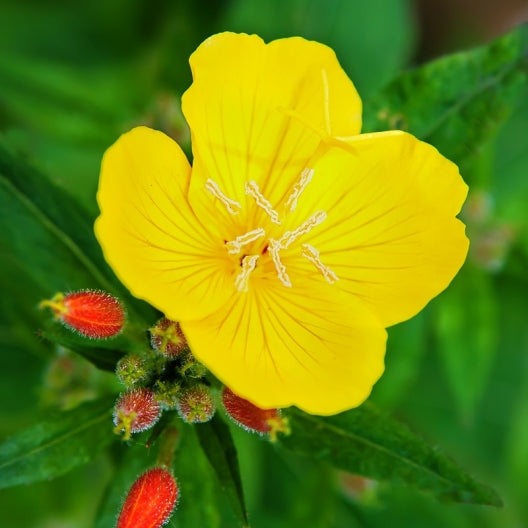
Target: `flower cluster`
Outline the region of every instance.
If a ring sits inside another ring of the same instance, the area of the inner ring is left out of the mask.
[[[116,375],[127,389],[116,402],[113,413],[114,431],[118,434],[123,434],[123,440],[129,440],[132,434],[141,432],[150,428],[159,420],[163,410],[175,410],[186,423],[205,423],[215,415],[216,403],[210,385],[206,378],[207,370],[193,357],[179,323],[162,318],[150,329],[151,349],[141,353],[134,352],[123,356],[116,366]],[[100,330],[112,328],[114,335],[120,331],[124,321],[124,311],[119,300],[104,292],[83,290],[65,295],[61,293],[56,294],[53,299],[41,302],[41,307],[50,307],[55,315],[68,327],[89,337],[103,339],[110,336],[110,332]],[[278,409],[263,410],[235,394],[229,388],[224,387],[221,400],[226,413],[239,425],[248,430],[270,435],[273,441],[278,432],[288,433],[287,422],[281,418]]]
[[[116,368],[116,374],[127,390],[119,397],[114,409],[114,421],[116,434],[122,432],[124,440],[128,440],[131,434],[145,430],[153,426],[160,417],[163,410],[177,410],[181,418],[188,423],[205,422],[211,419],[215,412],[215,405],[209,384],[205,378],[206,371],[195,360],[188,347],[186,339],[176,322],[163,318],[150,329],[152,349],[141,354],[136,352],[124,356],[119,362]]]

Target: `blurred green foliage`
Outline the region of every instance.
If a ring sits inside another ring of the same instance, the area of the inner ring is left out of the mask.
[[[365,101],[365,124],[372,129],[404,126],[459,162],[472,191],[463,215],[473,244],[468,263],[449,289],[416,318],[390,330],[386,373],[375,389],[371,400],[398,416],[499,491],[506,508],[441,503],[427,495],[399,486],[351,479],[318,462],[281,451],[241,431],[234,431],[250,522],[255,528],[326,527],[516,527],[528,524],[528,215],[528,96],[525,47],[511,48],[509,58],[491,53],[482,72],[456,57],[457,64],[467,75],[465,82],[442,62],[429,65],[430,81],[439,79],[437,72],[460,80],[450,87],[474,87],[460,94],[435,92],[425,76],[411,72],[395,79],[416,53],[418,31],[410,0],[347,0],[179,0],[115,0],[71,3],[63,0],[3,0],[0,9],[0,130],[5,148],[0,153],[2,171],[0,345],[0,441],[35,423],[35,408],[46,414],[51,404],[41,396],[51,381],[44,375],[55,356],[46,341],[36,336],[44,318],[35,310],[39,300],[67,288],[119,286],[102,260],[86,218],[96,217],[95,192],[101,155],[118,135],[139,123],[163,129],[188,148],[188,132],[179,110],[179,98],[190,82],[188,56],[207,35],[224,30],[256,32],[266,39],[299,34],[331,45]],[[111,526],[122,494],[153,455],[139,444],[126,451],[114,449],[89,464],[55,480],[1,491],[2,525],[35,528],[58,526],[81,528]],[[193,431],[183,435],[176,467],[182,490],[182,506],[168,526],[237,526]],[[477,101],[466,113],[450,109],[451,124],[429,133],[436,120],[414,110],[428,97],[427,112],[444,111],[453,96]],[[409,111],[423,120],[379,123],[379,109],[389,100],[396,115]],[[153,320],[154,311],[127,297],[137,322]],[[37,169],[9,175],[10,159],[19,155]],[[102,393],[116,391],[110,374],[100,374],[97,390]],[[59,189],[50,203],[40,171]],[[461,129],[473,131],[472,143],[458,144],[455,136]]]

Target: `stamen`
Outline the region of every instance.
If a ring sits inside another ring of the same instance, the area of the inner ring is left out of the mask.
[[[325,125],[327,136],[331,136],[330,114],[329,91],[329,86],[327,73],[325,69],[321,70],[324,92],[324,98],[325,120]]]
[[[301,236],[309,232],[316,226],[322,223],[327,217],[327,213],[323,211],[319,211],[314,214],[300,226],[293,231],[286,231],[283,235],[278,242],[281,249],[286,249],[296,240]]]
[[[241,205],[236,201],[229,198],[222,192],[217,183],[212,180],[213,179],[208,179],[205,184],[205,188],[216,198],[220,200],[226,208],[230,214],[235,215],[241,210]]]
[[[251,272],[255,269],[256,265],[259,255],[246,255],[242,260],[242,268],[240,272],[235,279],[235,286],[239,292],[248,292],[248,282]]]
[[[293,188],[284,206],[292,212],[294,211],[297,205],[298,199],[301,194],[305,189],[312,179],[315,170],[311,169],[305,168],[301,174],[298,182],[294,184]]]
[[[278,212],[274,210],[270,202],[262,195],[256,182],[254,181],[249,181],[245,183],[245,188],[246,194],[252,196],[255,200],[257,205],[263,209],[270,217],[272,222],[280,226],[280,221]]]
[[[242,246],[246,245],[266,235],[264,228],[258,228],[236,237],[233,241],[226,242],[226,246],[229,254],[237,255],[242,250]]]
[[[302,244],[302,256],[306,258],[313,263],[327,281],[331,284],[335,283],[339,279],[335,272],[328,267],[329,266],[324,265],[320,259],[320,253],[317,249],[312,246],[308,244]]]
[[[281,242],[270,238],[269,243],[269,252],[276,269],[279,280],[287,287],[291,287],[292,285],[291,281],[287,273],[286,268],[280,259],[279,252],[282,248],[280,243]]]

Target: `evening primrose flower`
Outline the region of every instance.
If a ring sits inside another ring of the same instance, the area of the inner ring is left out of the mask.
[[[264,409],[295,405],[309,413],[328,415],[362,404],[382,373],[387,327],[412,317],[448,285],[465,259],[468,247],[463,225],[456,217],[468,191],[455,166],[434,148],[401,131],[361,134],[361,100],[329,47],[299,38],[278,39],[266,45],[258,36],[226,33],[210,37],[191,56],[193,83],[182,98],[183,111],[192,133],[193,168],[177,144],[163,133],[139,126],[122,136],[104,155],[98,197],[101,214],[96,223],[96,234],[109,264],[133,294],[158,308],[169,319],[179,322],[194,356],[237,394]]]

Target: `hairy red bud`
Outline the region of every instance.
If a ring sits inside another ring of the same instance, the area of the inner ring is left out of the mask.
[[[69,328],[87,337],[102,339],[116,336],[121,330],[125,320],[125,312],[119,300],[105,292],[88,290],[83,290],[67,294],[57,293],[52,299],[41,301],[40,308],[49,307],[57,319]]]
[[[124,432],[123,439],[128,440],[131,434],[143,431],[149,428],[155,424],[159,418],[161,413],[161,408],[158,402],[156,401],[154,392],[148,389],[142,388],[138,388],[123,394],[117,402],[114,409],[113,418],[116,433]]]
[[[282,417],[278,409],[262,409],[256,406],[247,400],[242,398],[231,391],[228,387],[224,387],[222,394],[222,400],[224,407],[228,414],[235,422],[246,430],[263,434],[269,434],[272,441],[274,441],[278,432],[289,434],[289,428],[287,419]]]
[[[187,341],[178,322],[173,321],[163,318],[158,321],[154,327],[150,329],[151,337],[151,346],[165,356],[172,358],[181,354],[188,346]]]
[[[183,420],[188,423],[203,423],[209,421],[213,416],[215,412],[215,404],[208,388],[202,385],[198,385],[183,391],[179,396],[179,400],[177,406],[178,413]]]
[[[179,492],[177,483],[170,471],[164,468],[153,468],[142,474],[134,483],[128,493],[118,518],[117,528],[159,528],[168,521],[177,501]]]

